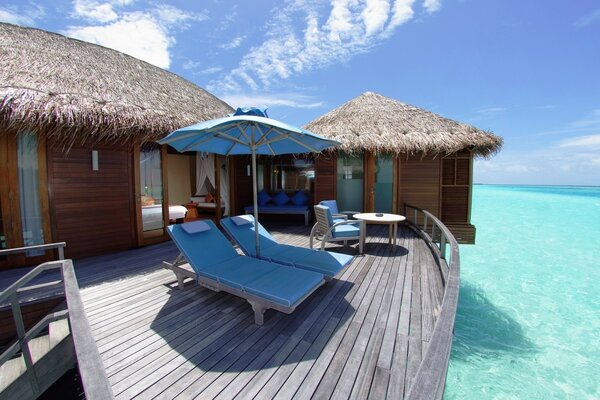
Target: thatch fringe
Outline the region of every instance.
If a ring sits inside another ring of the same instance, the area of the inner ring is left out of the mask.
[[[0,133],[36,132],[48,136],[68,148],[77,143],[104,142],[132,143],[136,141],[149,141],[158,139],[179,128],[201,121],[225,116],[233,111],[229,105],[201,88],[172,73],[111,49],[40,30],[0,23]]]
[[[502,145],[502,138],[490,132],[480,130],[470,125],[457,122],[411,105],[371,92],[366,92],[307,124],[304,128],[343,143],[336,149],[351,153],[370,151],[376,153],[413,154],[452,154],[465,149],[472,149],[475,155],[487,157],[499,151]]]

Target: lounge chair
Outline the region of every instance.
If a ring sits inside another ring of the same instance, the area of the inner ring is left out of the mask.
[[[339,222],[343,220],[347,220],[348,219],[348,215],[343,213],[340,213],[338,208],[337,201],[335,200],[324,200],[319,202],[319,206],[320,205],[328,207],[331,211],[334,222]]]
[[[299,304],[325,282],[323,274],[299,269],[290,268],[266,261],[239,255],[228,240],[210,220],[204,220],[168,226],[168,232],[181,253],[173,263],[163,262],[165,267],[173,271],[177,277],[180,289],[183,289],[183,281],[185,277],[190,277],[206,288],[216,291],[224,291],[247,300],[252,305],[256,325],[262,325],[264,321],[264,310],[274,309],[288,314],[292,313]],[[187,260],[194,272],[181,267]]]
[[[365,234],[365,228],[364,221],[360,220],[334,220],[330,208],[322,205],[314,205],[316,221],[317,220],[311,231],[310,238],[310,247],[313,248],[313,239],[321,236],[321,249],[324,250],[325,243],[343,241],[345,246],[348,240],[359,240],[359,254],[363,253]]]
[[[331,252],[323,252],[302,247],[283,244],[278,243],[259,222],[260,259],[320,273],[328,280],[332,278],[348,264],[352,261],[353,256]],[[255,225],[254,217],[250,215],[245,215],[222,219],[220,223],[223,228],[247,256],[256,258]]]

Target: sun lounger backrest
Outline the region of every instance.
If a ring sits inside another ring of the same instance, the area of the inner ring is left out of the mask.
[[[225,230],[227,232],[233,237],[245,254],[254,257],[256,256],[255,235],[254,227],[255,223],[254,216],[246,215],[243,217],[251,220],[251,223],[241,225],[237,225],[231,218],[224,218],[221,220],[221,224]],[[274,246],[279,244],[262,225],[258,222],[260,247],[262,250]]]
[[[205,220],[210,229],[206,231],[189,234],[184,229],[184,224],[178,224],[169,226],[168,231],[174,242],[194,269],[201,268],[217,264],[239,256],[239,255],[229,241],[210,220]]]

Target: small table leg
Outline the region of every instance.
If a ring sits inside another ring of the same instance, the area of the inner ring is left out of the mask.
[[[393,224],[389,224],[389,244],[392,244],[393,230]]]
[[[397,245],[397,226],[398,226],[397,222],[394,222],[394,245]]]

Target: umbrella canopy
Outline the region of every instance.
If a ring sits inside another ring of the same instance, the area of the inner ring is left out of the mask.
[[[203,122],[174,131],[163,139],[159,140],[159,144],[169,144],[179,152],[194,151],[213,153],[224,155],[235,155],[252,154],[252,166],[255,222],[258,221],[257,187],[256,180],[256,155],[273,155],[318,152],[330,147],[340,145],[337,141],[325,138],[303,129],[269,118],[265,109],[253,108],[238,108],[233,115],[226,117]],[[256,253],[260,255],[258,230],[255,226],[256,244]]]

